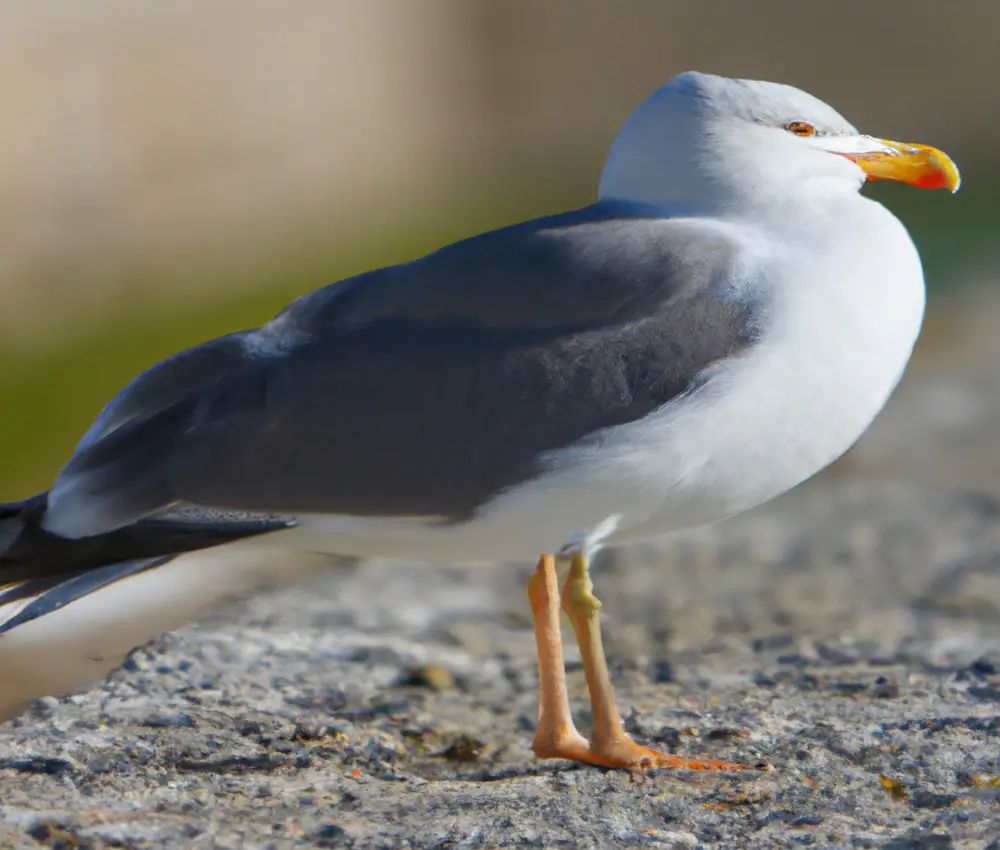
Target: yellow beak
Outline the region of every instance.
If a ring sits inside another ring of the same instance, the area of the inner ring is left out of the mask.
[[[868,180],[893,180],[928,189],[946,188],[953,193],[957,191],[961,182],[959,170],[953,161],[942,151],[929,146],[878,139],[884,149],[870,152],[840,154],[852,160],[865,171]]]

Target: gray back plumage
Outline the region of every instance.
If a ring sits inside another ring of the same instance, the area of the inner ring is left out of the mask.
[[[96,421],[49,492],[50,528],[78,534],[98,534],[181,502],[290,515],[306,513],[466,518],[496,494],[538,474],[540,456],[571,444],[603,428],[634,421],[690,390],[708,365],[749,345],[755,333],[754,306],[741,298],[728,279],[740,250],[729,238],[692,220],[664,220],[648,209],[603,203],[576,212],[521,224],[459,242],[411,263],[370,272],[303,296],[261,328],[218,339],[170,358],[136,378]]]

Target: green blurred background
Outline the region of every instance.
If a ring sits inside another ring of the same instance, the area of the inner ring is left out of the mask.
[[[261,323],[301,292],[374,266],[404,260],[481,229],[591,201],[607,144],[631,109],[664,80],[687,68],[794,83],[831,102],[866,133],[941,146],[959,162],[966,182],[957,198],[889,185],[872,190],[908,223],[925,259],[934,310],[944,310],[951,294],[990,284],[1000,265],[1000,104],[994,88],[1000,73],[1000,4],[962,0],[951,3],[774,0],[302,0],[293,5],[261,0],[96,0],[75,4],[24,1],[0,7],[0,88],[5,118],[0,136],[0,279],[4,305],[0,315],[0,499],[19,498],[45,488],[98,409],[137,371],[178,349],[224,332]]]

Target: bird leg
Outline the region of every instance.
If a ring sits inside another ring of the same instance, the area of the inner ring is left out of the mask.
[[[569,617],[580,649],[591,700],[594,721],[592,740],[588,743],[575,729],[570,714],[559,625],[559,597],[554,558],[543,555],[529,583],[528,592],[534,614],[540,677],[539,719],[533,743],[533,750],[539,758],[562,758],[606,767],[623,768],[638,772],[662,767],[733,771],[748,770],[747,766],[723,761],[691,759],[657,751],[636,743],[622,728],[602,645],[598,614],[601,604],[594,594],[585,554],[574,554],[572,558],[570,571],[562,590],[562,607]]]
[[[589,743],[575,728],[570,712],[560,627],[559,593],[554,556],[543,555],[528,584],[528,596],[533,612],[539,670],[539,715],[532,746],[538,758],[566,758],[576,761],[585,761],[589,750]]]

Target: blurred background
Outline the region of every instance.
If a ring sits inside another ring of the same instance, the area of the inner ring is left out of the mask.
[[[5,108],[0,143],[0,399],[0,499],[20,498],[45,487],[101,405],[136,372],[181,347],[265,320],[301,292],[371,267],[401,261],[485,228],[590,202],[608,144],[630,111],[661,83],[686,68],[789,82],[828,100],[866,133],[941,146],[961,165],[966,183],[958,197],[884,185],[872,191],[905,220],[923,253],[934,304],[915,369],[940,376],[936,384],[921,384],[918,417],[938,416],[971,458],[963,469],[927,465],[923,473],[1000,491],[1000,463],[992,460],[994,430],[965,434],[961,412],[1000,397],[995,340],[1000,329],[1000,299],[991,286],[1000,273],[1000,106],[998,102],[1000,3],[915,0],[904,3],[782,0],[303,0],[291,6],[271,0],[90,0],[85,5],[26,0],[0,6],[0,100]],[[893,462],[882,440],[878,463]]]

